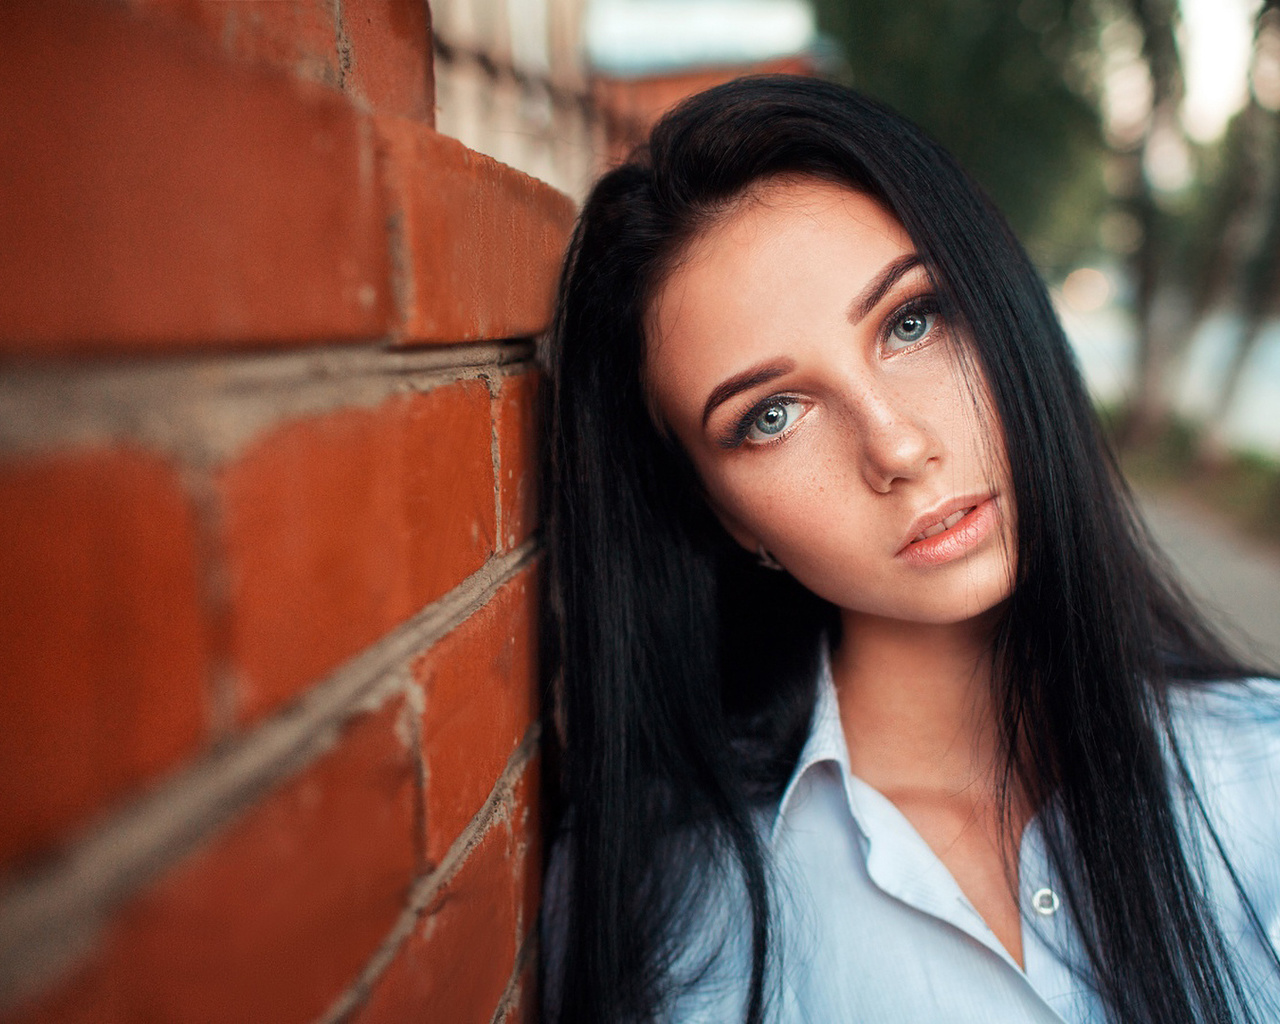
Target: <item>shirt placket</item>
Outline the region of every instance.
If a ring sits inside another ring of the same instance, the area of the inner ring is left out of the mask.
[[[866,839],[866,861],[869,878],[886,894],[963,932],[990,951],[1033,990],[1054,1020],[1065,1021],[1079,1018],[1063,1017],[1063,1000],[1049,998],[1037,980],[1041,976],[1049,982],[1048,989],[1056,997],[1060,988],[1074,998],[1070,972],[1063,968],[1065,979],[1054,972],[1045,955],[1048,946],[1036,945],[1036,978],[1017,964],[960,888],[951,873],[895,805],[875,789],[850,774],[845,780],[852,815]],[[1036,885],[1022,897],[1024,910],[1041,889],[1046,889],[1057,899],[1057,891],[1046,885]],[[1062,921],[1066,916],[1059,907],[1050,916]],[[1024,960],[1027,955],[1027,929],[1024,923]]]
[[[1096,1000],[1080,976],[1083,965],[1073,963],[1078,955],[1079,947],[1057,875],[1053,870],[1046,851],[1039,816],[1026,824],[1021,841],[1019,871],[1019,895],[1022,926],[1024,973],[1028,982],[1044,1001],[1067,1021],[1098,1020]]]

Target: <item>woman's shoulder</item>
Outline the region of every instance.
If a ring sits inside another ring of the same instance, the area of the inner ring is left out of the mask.
[[[1250,679],[1174,685],[1169,702],[1172,726],[1179,753],[1212,822],[1229,835],[1255,835],[1267,842],[1280,841],[1280,680],[1269,678]]]
[[[1257,677],[1244,679],[1172,684],[1169,693],[1169,705],[1173,729],[1181,742],[1191,742],[1218,756],[1250,752],[1280,756],[1280,679]]]
[[[1194,864],[1198,864],[1211,905],[1215,907],[1224,935],[1230,935],[1243,978],[1260,993],[1274,990],[1274,954],[1269,948],[1280,942],[1280,863],[1275,852],[1280,848],[1280,680],[1261,678],[1179,686],[1170,693],[1170,707],[1175,740],[1195,790],[1183,790],[1184,825]]]

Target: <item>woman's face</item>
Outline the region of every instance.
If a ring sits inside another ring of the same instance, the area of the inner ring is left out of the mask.
[[[646,382],[657,413],[682,444],[698,470],[714,510],[734,538],[751,552],[763,546],[802,584],[850,613],[936,624],[966,621],[998,605],[1011,591],[1014,519],[1003,444],[981,378],[961,372],[956,327],[943,319],[911,240],[896,219],[868,196],[814,178],[763,183],[696,239],[653,299],[647,320]]]

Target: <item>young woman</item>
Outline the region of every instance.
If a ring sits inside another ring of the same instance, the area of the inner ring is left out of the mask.
[[[550,1021],[1145,1022],[1280,1021],[1280,721],[1275,687],[1237,663],[1199,617],[1153,552],[1100,432],[1042,282],[1000,216],[939,147],[886,109],[830,83],[773,76],[739,81],[692,98],[658,124],[645,151],[603,177],[587,201],[568,257],[547,362],[546,642],[555,830],[544,904],[544,997]]]

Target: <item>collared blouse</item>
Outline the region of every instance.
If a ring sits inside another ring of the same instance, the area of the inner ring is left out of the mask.
[[[1011,958],[940,860],[892,802],[852,773],[830,670],[825,668],[809,737],[772,822],[764,822],[773,861],[774,959],[768,1019],[783,1022],[894,1024],[1103,1024],[1105,1008],[1090,983],[1083,951],[1043,846],[1040,815],[1027,824],[1021,840],[1019,871],[1024,967]],[[1280,980],[1264,944],[1280,952],[1280,687],[1273,680],[1179,688],[1171,697],[1176,735],[1200,796],[1267,934],[1252,926],[1219,857],[1203,857],[1206,893],[1246,986],[1254,992],[1260,1020],[1280,1022]],[[665,1015],[672,1021],[717,1024],[743,1019],[749,967],[748,911],[744,895],[714,899],[676,970],[689,982]]]

